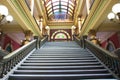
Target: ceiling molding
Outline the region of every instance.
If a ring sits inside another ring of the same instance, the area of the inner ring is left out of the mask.
[[[38,11],[39,15],[39,17],[43,17],[43,25],[45,25],[46,27],[47,23],[47,16],[45,11],[46,11],[43,3],[42,0],[35,0],[36,7]]]
[[[112,32],[110,31],[114,32],[118,32],[120,29],[120,23],[110,22],[105,23],[101,24],[97,30],[98,32],[102,31],[107,32]]]
[[[30,12],[30,11],[26,4],[25,0],[16,0],[18,1],[18,5],[21,9],[22,10],[24,11],[21,13],[24,13],[24,17],[26,18],[27,24],[32,32],[36,35],[42,37],[41,34],[40,29],[39,31],[39,26],[38,26]]]
[[[73,22],[49,22],[48,25],[51,26],[72,26],[73,24]]]
[[[118,0],[108,0],[110,1],[104,0],[95,0],[95,1],[88,16],[84,24],[80,35],[79,36],[79,37],[83,35],[87,35],[89,30],[91,29],[95,29],[99,27],[99,25],[103,22],[106,17],[108,12],[110,9],[111,5],[115,4],[117,1]]]
[[[3,25],[5,26],[1,26],[2,31],[6,33],[17,32],[23,32],[23,30],[20,25]]]
[[[27,30],[28,29],[26,25],[25,21],[22,21],[25,19],[23,19],[18,11],[19,10],[17,6],[16,8],[15,5],[10,1],[12,0],[0,0],[1,2],[0,3],[5,5],[8,9],[9,10],[9,14],[11,14],[15,20],[16,21],[17,21],[19,25],[21,25],[21,28],[23,28],[23,30]],[[12,23],[12,22],[11,21],[11,23]],[[22,23],[23,24],[21,24],[21,23]]]
[[[64,26],[60,25],[61,26],[57,25],[59,26],[54,25],[52,26],[53,25],[49,26],[51,30],[52,29],[71,29],[72,26],[70,25],[68,26],[64,25],[66,26],[62,25]]]
[[[15,18],[19,25],[21,25],[21,26],[25,32],[25,30],[31,30],[35,35],[40,36],[41,36],[41,34],[37,25],[33,17],[32,17],[30,12],[24,0],[5,0],[8,1],[4,3],[9,5],[6,7],[11,7],[7,9],[11,10],[11,13]]]
[[[77,1],[76,5],[77,3],[75,10],[74,14],[75,12],[74,19],[74,25],[77,25],[78,21],[78,17],[82,12],[84,5],[83,7],[83,2],[84,4],[85,0],[77,0],[76,3]]]

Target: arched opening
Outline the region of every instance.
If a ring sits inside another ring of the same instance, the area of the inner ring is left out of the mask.
[[[109,42],[106,47],[107,50],[111,52],[115,50],[115,47],[113,43],[111,42]]]
[[[63,30],[58,30],[54,32],[51,37],[51,40],[56,41],[67,41],[71,39],[71,38],[68,32]]]
[[[64,41],[68,40],[68,36],[64,33],[60,32],[56,34],[55,34],[53,38],[54,38],[54,41]]]
[[[11,53],[13,50],[12,45],[9,43],[8,43],[5,49],[7,51]]]
[[[59,33],[55,35],[55,39],[67,39],[67,36],[63,33]]]

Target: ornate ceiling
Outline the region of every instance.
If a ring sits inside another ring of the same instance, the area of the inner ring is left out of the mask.
[[[53,20],[51,21],[58,20],[68,20],[72,21],[73,19],[74,13],[76,2],[76,0],[43,0],[46,11],[47,16],[48,20]]]
[[[109,29],[113,30],[113,26],[118,26],[120,25],[115,25],[110,22],[107,22],[105,21],[108,13],[111,11],[111,7],[120,0],[111,0],[107,1],[107,0],[0,0],[0,3],[6,5],[9,10],[10,13],[13,17],[15,21],[14,22],[9,24],[10,25],[6,24],[5,25],[1,27],[4,31],[20,31],[31,30],[35,35],[39,35],[41,36],[38,23],[39,23],[41,16],[43,19],[43,27],[52,25],[53,26],[61,26],[61,25],[65,27],[66,25],[70,26],[75,25],[77,28],[78,26],[78,17],[80,17],[83,21],[84,23],[80,26],[82,26],[81,35],[82,35],[86,34],[89,30],[90,29],[96,29],[100,31],[103,30],[108,31]],[[89,5],[88,7],[87,5],[87,1],[88,1]],[[111,23],[112,24],[107,24],[107,23]],[[32,1],[34,2],[32,4]],[[118,28],[115,29],[118,30]],[[25,2],[27,1],[27,3]],[[94,3],[92,2],[94,1]],[[62,13],[62,17],[61,15]],[[15,23],[16,21],[16,25]],[[57,19],[59,20],[56,20]],[[63,19],[65,20],[62,20]],[[67,22],[68,21],[70,22]]]

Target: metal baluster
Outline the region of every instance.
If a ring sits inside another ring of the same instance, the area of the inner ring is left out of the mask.
[[[4,65],[3,63],[0,63],[0,78],[2,78],[3,77]]]

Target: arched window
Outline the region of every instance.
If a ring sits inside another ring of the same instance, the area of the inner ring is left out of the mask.
[[[109,43],[107,45],[106,49],[111,52],[115,50],[114,44],[113,43],[109,41]]]
[[[62,33],[58,33],[55,37],[55,39],[67,39],[67,36],[66,35]]]
[[[6,51],[11,52],[13,51],[12,46],[10,43],[8,43],[5,49]]]

